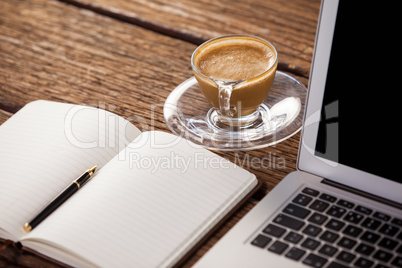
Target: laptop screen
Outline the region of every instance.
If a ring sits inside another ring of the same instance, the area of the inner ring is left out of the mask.
[[[402,183],[402,176],[396,174],[396,170],[400,165],[400,156],[402,140],[399,127],[402,104],[399,92],[399,63],[396,58],[399,50],[396,48],[398,33],[390,31],[391,27],[398,24],[392,16],[388,17],[383,15],[389,12],[390,6],[382,5],[359,4],[355,1],[341,0],[339,4],[331,50],[328,71],[315,151],[315,155],[335,162]]]

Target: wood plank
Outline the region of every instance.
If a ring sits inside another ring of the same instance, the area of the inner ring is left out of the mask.
[[[247,34],[256,35],[271,41],[278,49],[280,62],[279,69],[291,72],[298,75],[308,77],[313,49],[320,5],[320,0],[290,0],[286,1],[276,0],[221,0],[217,1],[205,0],[201,1],[181,0],[176,1],[164,0],[155,1],[137,0],[60,0],[87,8],[103,14],[169,35],[198,44],[208,39],[222,35],[233,34]]]
[[[155,129],[168,131],[163,118],[163,103],[173,88],[192,75],[189,60],[195,45],[165,36],[84,10],[55,1],[36,0],[32,1],[13,1],[9,0],[0,2],[0,57],[4,60],[0,62],[0,82],[1,90],[0,101],[3,105],[12,104],[11,110],[16,110],[32,100],[43,99],[96,106],[112,111],[130,120],[142,130],[150,130]],[[299,136],[297,135],[288,140],[272,147],[248,152],[228,152],[221,155],[253,172],[265,183],[262,193],[267,193],[285,174],[295,169],[296,157]]]
[[[6,244],[11,241],[5,241],[0,238],[0,267],[15,268],[27,267],[34,268],[44,268],[42,267],[51,268],[57,268],[66,267],[65,265],[54,260],[46,257],[41,257],[31,251],[23,250],[20,244],[14,243]]]
[[[5,111],[0,109],[0,126],[3,123],[12,116],[12,113]]]
[[[54,1],[43,1],[1,1],[0,6],[1,25],[0,30],[0,65],[1,101],[3,105],[11,104],[18,108],[35,99],[45,99],[75,103],[84,103],[95,106],[101,106],[127,117],[134,115],[138,116],[144,130],[151,128],[166,128],[160,113],[165,99],[174,87],[192,75],[190,65],[190,56],[196,45],[167,37],[130,25],[83,10]],[[158,118],[152,118],[151,108],[157,109]],[[151,126],[151,119],[154,119],[155,126]]]

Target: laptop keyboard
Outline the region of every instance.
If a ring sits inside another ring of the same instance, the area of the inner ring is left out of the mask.
[[[402,218],[395,218],[360,204],[337,198],[329,194],[306,187],[284,207],[250,243],[255,246],[286,257],[294,261],[301,262],[305,265],[318,268],[369,267],[377,268],[394,267],[402,267]]]

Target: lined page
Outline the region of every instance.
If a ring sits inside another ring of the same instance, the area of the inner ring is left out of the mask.
[[[127,144],[139,135],[140,131],[124,119],[103,110],[83,106],[44,101],[36,101],[28,104],[13,116],[0,127],[0,226],[2,230],[1,236],[5,238],[18,239],[24,234],[22,226],[31,219],[69,184],[86,170],[98,163],[101,167],[116,155]],[[4,231],[8,232],[13,237],[7,237]]]
[[[222,158],[185,140],[180,139],[173,135],[161,132],[145,132],[110,162],[82,189],[42,224],[24,238],[23,243],[35,249],[34,240],[42,240],[79,255],[97,265],[104,267],[154,267],[170,265],[177,260],[226,212],[256,185],[257,181],[254,175]],[[53,252],[53,257],[58,257],[57,252]]]

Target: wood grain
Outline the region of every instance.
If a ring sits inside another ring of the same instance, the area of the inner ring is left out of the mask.
[[[20,243],[14,243],[8,244],[9,240],[7,241],[0,239],[0,267],[15,268],[27,267],[32,268],[44,268],[42,267],[51,268],[57,268],[66,267],[65,265],[52,259],[46,257],[42,257],[35,253],[30,250],[24,250]]]
[[[233,34],[248,34],[260,36],[270,41],[277,47],[280,57],[279,69],[291,72],[305,77],[309,75],[311,58],[313,50],[320,4],[320,0],[290,0],[286,1],[276,0],[252,0],[248,1],[226,0],[213,1],[209,0],[196,1],[186,0],[173,1],[167,0],[152,1],[138,0],[62,0],[62,1],[95,11],[121,20],[148,28],[158,32],[198,44],[208,39],[222,35]]]
[[[96,106],[116,113],[128,119],[144,131],[155,129],[168,131],[163,118],[163,104],[166,98],[174,87],[192,75],[189,60],[195,45],[175,39],[135,26],[117,21],[86,10],[54,1],[37,0],[31,1],[20,1],[2,1],[0,11],[1,24],[0,31],[0,57],[4,60],[0,61],[0,83],[1,89],[0,102],[5,110],[13,112],[27,103],[37,99],[44,99]],[[229,152],[221,155],[253,172],[266,183],[262,193],[267,192],[287,173],[295,169],[298,135],[288,141],[269,148],[247,152]],[[12,108],[6,105],[12,103]]]
[[[0,109],[0,125],[3,124],[6,120],[12,116],[12,113],[5,111]]]
[[[103,106],[127,117],[132,115],[141,116],[146,122],[142,129],[155,127],[166,129],[160,114],[154,120],[155,126],[151,126],[151,106],[160,107],[173,88],[191,75],[189,59],[195,46],[186,42],[166,37],[138,27],[118,22],[112,19],[54,1],[1,1],[0,6],[1,26],[0,30],[1,84],[1,104],[11,103],[19,108],[30,101],[43,98],[51,100],[75,103],[84,103],[95,106]]]

